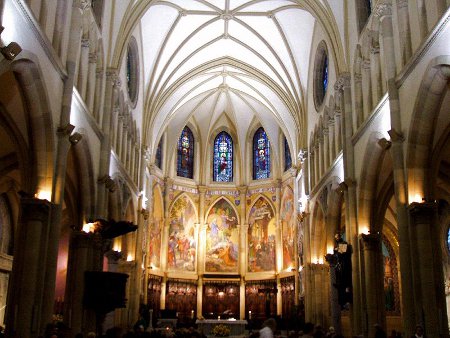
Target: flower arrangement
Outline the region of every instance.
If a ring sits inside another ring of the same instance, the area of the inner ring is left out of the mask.
[[[224,337],[229,336],[230,332],[230,328],[228,326],[221,324],[219,324],[214,327],[211,333],[215,336],[218,337]]]

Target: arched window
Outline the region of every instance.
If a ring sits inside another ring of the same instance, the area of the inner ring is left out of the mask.
[[[181,177],[189,178],[193,179],[193,173],[194,151],[194,138],[192,132],[186,125],[180,136],[178,143],[177,171],[177,175]]]
[[[220,132],[214,140],[214,159],[213,180],[217,182],[233,182],[233,143],[232,139],[230,135],[224,131]]]
[[[270,177],[270,143],[266,133],[261,126],[255,133],[253,140],[253,179],[265,179]]]
[[[284,137],[284,157],[285,163],[284,169],[285,171],[292,167],[292,162],[290,150],[289,145],[287,141],[286,137]]]
[[[158,145],[156,152],[156,154],[155,163],[158,168],[162,169],[162,143],[163,139],[161,138]]]

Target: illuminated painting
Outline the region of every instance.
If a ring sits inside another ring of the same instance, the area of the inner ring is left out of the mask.
[[[153,221],[149,225],[149,262],[152,267],[160,268],[160,259],[162,235],[163,223],[164,225],[163,216],[163,207],[161,194],[159,189],[155,186],[153,190],[153,199],[154,203],[153,208]]]
[[[170,221],[168,247],[168,265],[171,270],[195,271],[196,251],[195,228],[196,217],[194,207],[192,203],[185,194],[176,200],[170,211]]]
[[[260,197],[251,208],[249,217],[248,240],[248,272],[271,271],[275,270],[275,235],[276,237],[274,212],[268,201],[262,197]]]
[[[295,234],[294,231],[295,227],[294,222],[295,221],[293,216],[294,212],[294,199],[293,192],[290,188],[286,187],[283,194],[281,205],[281,213],[280,215],[282,227],[283,263],[283,269],[292,268],[295,262],[294,257],[294,242],[295,244],[294,238]]]
[[[208,272],[238,272],[238,252],[239,234],[237,226],[238,220],[235,212],[226,199],[220,199],[211,209],[207,218],[206,248],[205,269]]]

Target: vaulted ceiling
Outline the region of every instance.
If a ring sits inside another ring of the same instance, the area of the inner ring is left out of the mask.
[[[167,0],[163,1],[144,1],[147,5],[137,2],[129,15],[131,21],[133,16],[138,17],[143,39],[144,91],[144,140],[153,150],[165,130],[169,137],[168,152],[175,147],[177,136],[188,122],[195,127],[197,136],[202,145],[206,145],[219,128],[226,127],[238,138],[237,142],[244,145],[250,129],[260,123],[268,134],[274,149],[279,149],[280,131],[286,136],[293,154],[298,153],[299,135],[304,129],[305,95],[311,54],[311,44],[317,19],[317,11],[321,10],[330,17],[325,20],[335,23],[331,8],[326,1],[304,1],[282,0]],[[241,157],[245,155],[245,148],[241,147]],[[311,6],[316,6],[315,12]]]

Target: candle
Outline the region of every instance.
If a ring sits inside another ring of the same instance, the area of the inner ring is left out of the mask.
[[[251,319],[252,311],[248,311],[248,318]]]
[[[194,317],[194,310],[191,310],[191,319],[195,318]]]
[[[220,320],[220,314],[218,317],[218,320]]]

